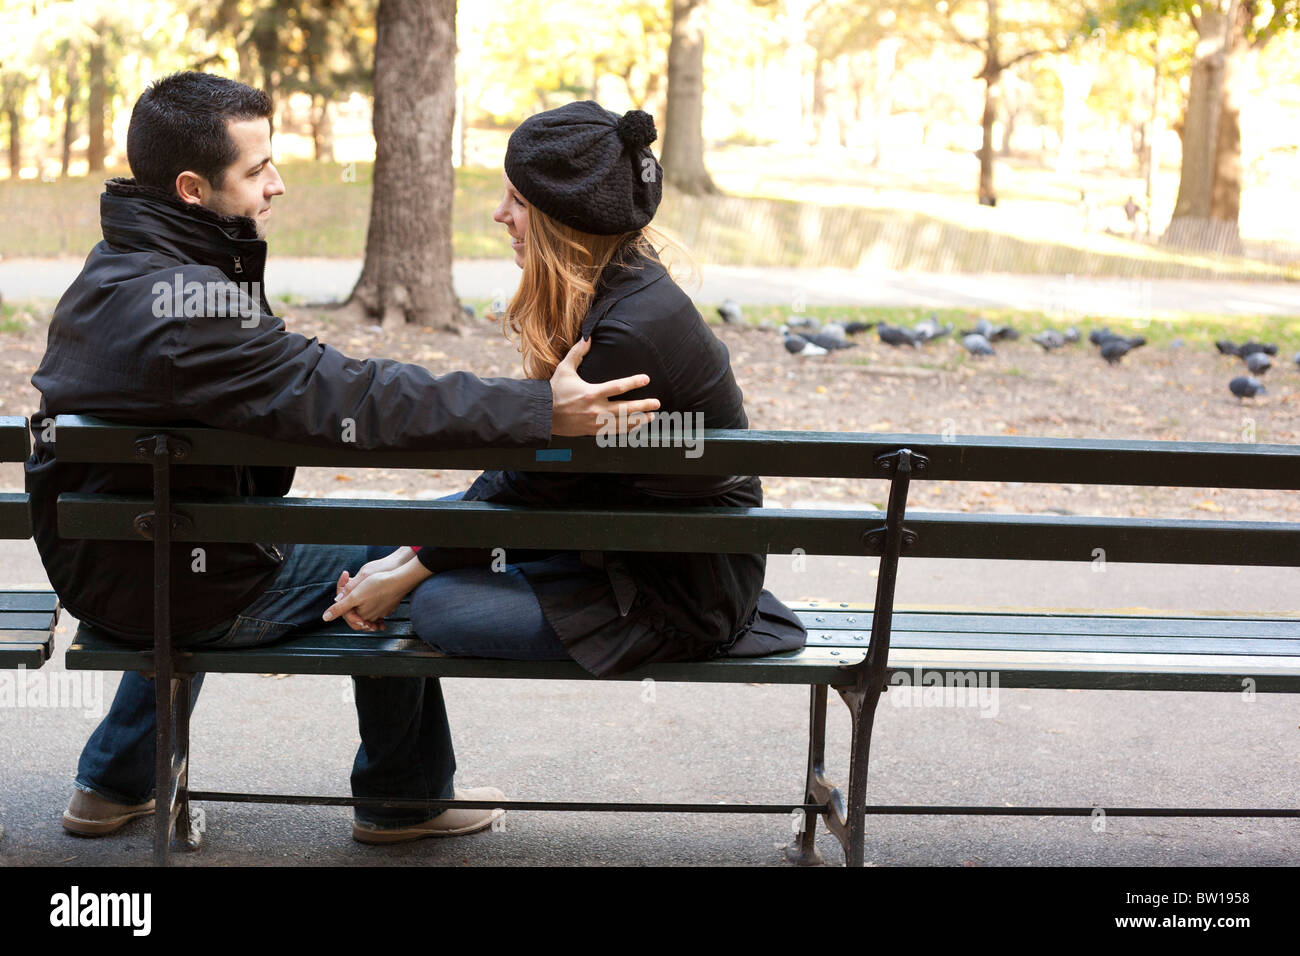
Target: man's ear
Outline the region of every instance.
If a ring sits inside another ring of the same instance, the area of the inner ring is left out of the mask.
[[[178,174],[175,184],[176,191],[181,200],[188,203],[202,205],[205,191],[210,191],[210,186],[204,177],[194,172],[186,170]]]

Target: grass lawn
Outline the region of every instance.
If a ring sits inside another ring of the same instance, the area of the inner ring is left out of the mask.
[[[745,184],[723,178],[729,194],[696,198],[667,191],[655,223],[682,240],[699,262],[728,265],[856,268],[863,267],[924,272],[994,272],[1140,278],[1300,278],[1300,264],[1271,264],[1255,260],[1182,253],[1100,232],[1083,233],[1075,227],[1069,203],[1028,194],[989,210],[959,196],[898,188],[841,193],[842,204],[826,204],[836,193],[819,181],[780,190],[786,198],[773,197],[773,179],[749,183],[752,194],[738,192]],[[281,166],[288,193],[277,204],[274,224],[276,256],[359,258],[364,249],[373,167],[368,163],[346,164],[292,161]],[[53,181],[0,181],[0,207],[11,224],[40,224],[40,228],[6,228],[0,235],[0,254],[10,256],[81,256],[99,239],[98,200],[103,181],[98,177]],[[501,257],[501,228],[491,220],[501,189],[498,169],[457,169],[453,241],[457,258]]]

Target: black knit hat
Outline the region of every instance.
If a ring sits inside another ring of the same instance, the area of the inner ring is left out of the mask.
[[[637,109],[620,116],[587,99],[534,115],[523,122],[510,136],[505,159],[506,174],[516,189],[530,204],[563,224],[590,234],[611,235],[637,230],[650,222],[662,198],[662,170],[648,146],[658,137],[651,115]]]

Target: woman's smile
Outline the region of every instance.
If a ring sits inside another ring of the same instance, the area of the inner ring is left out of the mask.
[[[528,227],[529,206],[503,172],[505,190],[501,201],[494,212],[493,219],[506,227],[517,266],[523,268],[524,258],[524,249]]]

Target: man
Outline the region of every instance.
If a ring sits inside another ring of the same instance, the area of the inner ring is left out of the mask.
[[[56,499],[63,492],[149,493],[148,470],[137,466],[94,467],[58,461],[53,420],[59,413],[81,413],[141,424],[189,421],[301,443],[377,449],[543,445],[551,435],[596,434],[600,415],[620,408],[608,399],[646,384],[645,375],[591,386],[576,374],[586,344],[578,344],[549,381],[482,380],[460,371],[436,378],[420,367],[381,359],[357,360],[286,330],[261,290],[272,201],[286,191],[271,158],[270,102],[265,93],[217,76],[191,72],[162,78],[145,91],[133,110],[126,147],[133,180],[110,180],[100,201],[103,235],[53,314],[45,357],[31,380],[43,397],[32,427],[36,447],[26,466],[38,548],[52,584],[71,614],[124,642],[152,645],[152,547],[149,543],[64,540],[57,535]],[[179,544],[172,553],[173,623],[176,645],[251,646],[318,623],[336,593],[340,568],[355,573],[365,559],[362,546],[208,544],[200,558]],[[496,789],[454,790],[454,754],[437,679],[358,679],[355,686],[361,741],[351,777],[355,796],[394,799],[501,799]],[[101,836],[154,809],[154,683],[128,671],[108,713],[83,750],[64,828],[79,835]],[[452,809],[441,813],[358,807],[352,833],[361,842],[382,843],[471,832],[488,826],[500,811]],[[181,467],[173,479],[178,495],[285,495],[292,484],[293,469]],[[648,400],[625,404],[633,415],[659,406]]]

